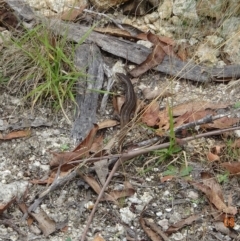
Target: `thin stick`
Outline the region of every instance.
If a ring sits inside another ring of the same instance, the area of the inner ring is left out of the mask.
[[[103,195],[106,188],[110,182],[114,174],[122,161],[122,160],[120,157],[117,162],[116,162],[107,179],[100,192],[96,201],[89,217],[85,228],[82,235],[80,239],[80,241],[84,241],[88,230],[93,219],[93,217],[97,208],[99,202]]]
[[[139,155],[148,153],[148,152],[159,149],[165,148],[171,145],[169,144],[171,143],[163,143],[165,144],[158,145],[151,147],[122,154],[122,155],[115,164],[100,192],[89,217],[86,226],[80,239],[80,241],[84,241],[88,230],[93,219],[94,214],[97,208],[97,206],[104,193],[105,190],[112,178],[117,169],[122,162],[133,158]],[[236,127],[222,130],[219,130],[201,134],[191,137],[184,138],[181,140],[185,141],[188,141],[203,137],[205,137],[213,135],[218,135],[223,133],[229,131],[240,129],[240,126]]]

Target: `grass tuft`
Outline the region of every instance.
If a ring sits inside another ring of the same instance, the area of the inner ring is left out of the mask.
[[[34,28],[25,30],[22,35],[13,37],[11,43],[5,50],[5,54],[2,55],[2,60],[3,72],[0,74],[4,76],[11,76],[8,82],[8,86],[14,90],[14,87],[21,93],[24,100],[30,101],[33,108],[36,103],[40,103],[50,101],[57,110],[61,108],[66,118],[67,117],[64,110],[63,104],[68,100],[75,102],[74,88],[76,83],[80,78],[86,76],[85,72],[77,70],[74,64],[74,54],[77,46],[84,42],[92,30],[91,28],[77,44],[69,43],[66,37],[58,38],[60,37],[55,36],[43,25],[39,25]]]

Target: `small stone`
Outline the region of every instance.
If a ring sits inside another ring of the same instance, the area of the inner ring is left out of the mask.
[[[158,29],[152,24],[148,24],[148,27],[153,30],[156,31]]]
[[[157,217],[160,217],[164,214],[162,212],[158,212],[156,213]]]
[[[239,30],[237,33],[231,33],[231,37],[230,35],[228,41],[226,41],[224,49],[224,52],[227,53],[227,57],[229,61],[233,64],[239,64],[240,62],[240,50],[239,52],[240,46],[240,27]],[[240,21],[239,19],[238,25],[240,25]]]
[[[143,203],[147,203],[153,198],[150,194],[149,192],[144,192],[144,193],[141,197],[141,199]]]
[[[189,191],[187,195],[188,198],[195,200],[197,200],[199,197],[198,193],[193,191]]]
[[[210,36],[206,36],[207,43],[211,46],[214,47],[216,47],[221,44],[224,40],[224,39],[215,35],[208,35]]]
[[[234,132],[236,137],[240,138],[240,130],[235,130]]]
[[[84,207],[88,210],[92,210],[94,206],[94,203],[91,201],[87,202],[85,205],[84,203]]]
[[[140,204],[142,204],[142,200],[141,200],[138,198],[136,192],[134,195],[128,198],[129,201],[133,203]]]
[[[170,193],[167,189],[163,194],[163,196],[167,196],[171,194]]]
[[[171,212],[172,210],[172,208],[166,208],[166,210],[165,208],[166,212]]]
[[[192,46],[196,44],[197,42],[198,44],[198,40],[195,38],[190,38],[189,40],[189,44]]]
[[[153,45],[151,42],[143,40],[140,40],[136,42],[138,43],[136,44],[140,44],[148,48],[151,48]]]
[[[151,23],[150,22],[149,18],[146,16],[144,18],[144,22],[147,24]]]
[[[184,236],[180,233],[174,233],[171,237],[172,239],[178,241],[183,240]]]
[[[149,23],[153,23],[157,20],[159,19],[159,14],[157,12],[153,12],[153,13],[146,15],[145,18],[147,18]]]
[[[225,38],[229,38],[229,34],[232,33],[237,33],[239,30],[240,26],[239,22],[240,24],[240,17],[229,17],[231,18],[227,18],[223,23],[222,26],[222,30],[220,34]]]
[[[136,215],[130,211],[128,207],[120,209],[121,220],[125,223],[127,224],[131,224],[131,223],[136,217]]]
[[[157,222],[163,229],[163,230],[167,230],[169,226],[168,224],[168,220],[167,219],[163,219]]]
[[[163,4],[159,6],[158,10],[157,10],[159,14],[161,19],[169,19],[171,17],[173,9],[173,1],[171,0],[164,0]]]
[[[181,26],[182,24],[182,20],[177,16],[173,16],[170,20],[171,23],[177,26]]]
[[[196,52],[196,56],[198,56],[199,60],[201,63],[216,64],[218,61],[217,57],[219,54],[219,50],[211,47],[206,44],[200,44]]]
[[[196,1],[194,0],[175,0],[173,4],[173,14],[180,17],[182,19],[189,19],[195,22],[199,20],[199,18],[196,11]]]

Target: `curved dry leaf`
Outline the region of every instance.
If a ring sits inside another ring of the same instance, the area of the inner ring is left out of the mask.
[[[29,130],[25,130],[21,131],[16,131],[9,133],[5,135],[2,135],[0,132],[0,139],[3,140],[9,140],[13,139],[26,137],[31,135],[31,131]]]
[[[212,103],[204,101],[192,101],[190,102],[178,105],[173,107],[173,114],[174,116],[178,116],[182,115],[187,112],[191,112],[190,113],[202,111],[207,109],[211,109],[215,110],[216,109],[226,108],[230,105],[229,104],[221,103]]]
[[[176,232],[184,227],[188,225],[190,225],[194,222],[200,219],[201,217],[201,215],[193,215],[176,223],[170,226],[166,231],[167,234],[169,235],[175,232]]]
[[[159,130],[168,130],[170,126],[170,121],[168,113],[168,112],[166,109],[160,112],[159,113],[158,118],[159,116],[159,123],[158,121]]]
[[[88,6],[86,5],[82,5],[84,6],[80,6],[79,8],[73,8],[73,7],[69,10],[65,11],[60,14],[60,18],[63,20],[73,21],[74,20],[81,14],[83,13],[83,10]]]
[[[240,162],[225,162],[220,165],[225,168],[227,170],[232,174],[240,174]]]
[[[155,101],[154,101],[152,102],[146,107],[146,112],[145,110],[143,114],[142,115],[142,122],[146,123],[149,126],[153,126],[157,125],[159,118],[159,104]]]
[[[237,208],[235,207],[227,206],[218,195],[216,192],[209,187],[205,185],[199,184],[201,183],[191,182],[192,185],[203,192],[204,193],[205,193],[210,202],[220,211],[229,214],[235,215],[237,212]]]
[[[217,182],[216,178],[213,177],[210,173],[206,172],[201,172],[201,177],[204,185],[208,186],[211,190],[214,190],[221,199],[223,202],[224,200],[224,199],[221,187],[219,183]]]
[[[224,117],[216,120],[212,123],[204,124],[204,127],[222,129],[228,128],[234,125],[235,124],[240,122],[240,118]]]
[[[131,69],[130,73],[133,77],[137,77],[144,73],[150,69],[160,64],[163,60],[165,56],[166,55],[164,51],[160,45],[156,45],[153,50],[148,56],[146,60],[138,66],[132,70]]]
[[[103,121],[99,123],[98,122],[99,130],[111,127],[113,127],[119,124],[119,122],[115,120],[109,119]]]
[[[212,162],[217,161],[221,160],[219,159],[221,158],[217,155],[210,152],[209,153],[208,151],[207,156],[208,161]]]

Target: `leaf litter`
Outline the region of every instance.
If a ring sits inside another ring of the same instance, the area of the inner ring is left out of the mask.
[[[96,134],[99,128],[97,128],[92,130],[87,138],[71,152],[64,152],[60,153],[54,152],[51,154],[55,155],[55,160],[51,161],[51,165],[56,167],[54,172],[55,176],[52,177],[52,183],[57,178],[64,174],[65,170],[64,169],[68,164],[68,162],[84,158],[89,157],[91,153],[97,153],[101,146],[102,138],[96,139]],[[236,215],[236,208],[229,203],[228,205],[224,203],[223,197],[221,189],[211,176],[203,175],[203,184],[191,182],[193,186],[205,193],[210,202],[221,212],[232,215]],[[148,34],[147,38],[155,44],[153,52],[145,62],[132,72],[132,75],[140,75],[157,64],[160,64],[165,54],[172,56],[174,55],[172,48],[173,43],[168,39],[156,39],[156,36]],[[174,116],[182,117],[180,122],[175,121],[180,126],[179,122],[186,123],[197,120],[208,114],[217,114],[216,110],[219,106],[218,105],[209,103],[207,108],[205,104],[197,102],[195,105],[191,103],[188,107],[183,105],[182,109],[178,106],[175,110],[173,106],[173,112]],[[164,114],[160,114],[156,110],[156,108],[150,109],[146,109],[145,116],[143,115],[142,120],[144,123],[151,127],[158,125],[159,127],[159,132],[162,128],[166,128],[163,130],[169,130],[169,126],[167,126],[167,122],[169,122],[169,118],[167,108]],[[221,121],[217,121],[210,125],[203,125],[202,128],[215,128],[219,129],[231,126],[240,120],[237,118],[232,118],[224,117]],[[122,197],[131,196],[134,194],[133,188],[129,188],[130,192],[126,191],[127,189],[122,192],[116,194],[116,192],[109,192],[109,196],[105,194],[112,201],[116,202],[117,199]],[[82,177],[98,194],[101,190],[101,186],[93,179],[83,173]],[[152,226],[141,218],[140,222],[146,232],[152,240],[160,240],[157,235],[159,231],[150,232],[147,226]],[[177,224],[178,228],[181,228],[185,225],[190,225],[195,219],[193,216],[188,219],[183,220]],[[101,183],[103,184],[107,174],[107,167],[103,172],[104,175],[101,174]],[[160,57],[156,53],[156,49],[160,50]],[[70,171],[75,168],[71,163]],[[208,109],[212,109],[214,112],[208,112]],[[161,118],[163,123],[160,126]],[[205,108],[201,109],[202,104]],[[94,140],[96,145],[94,146]],[[219,107],[223,108],[227,107]]]

